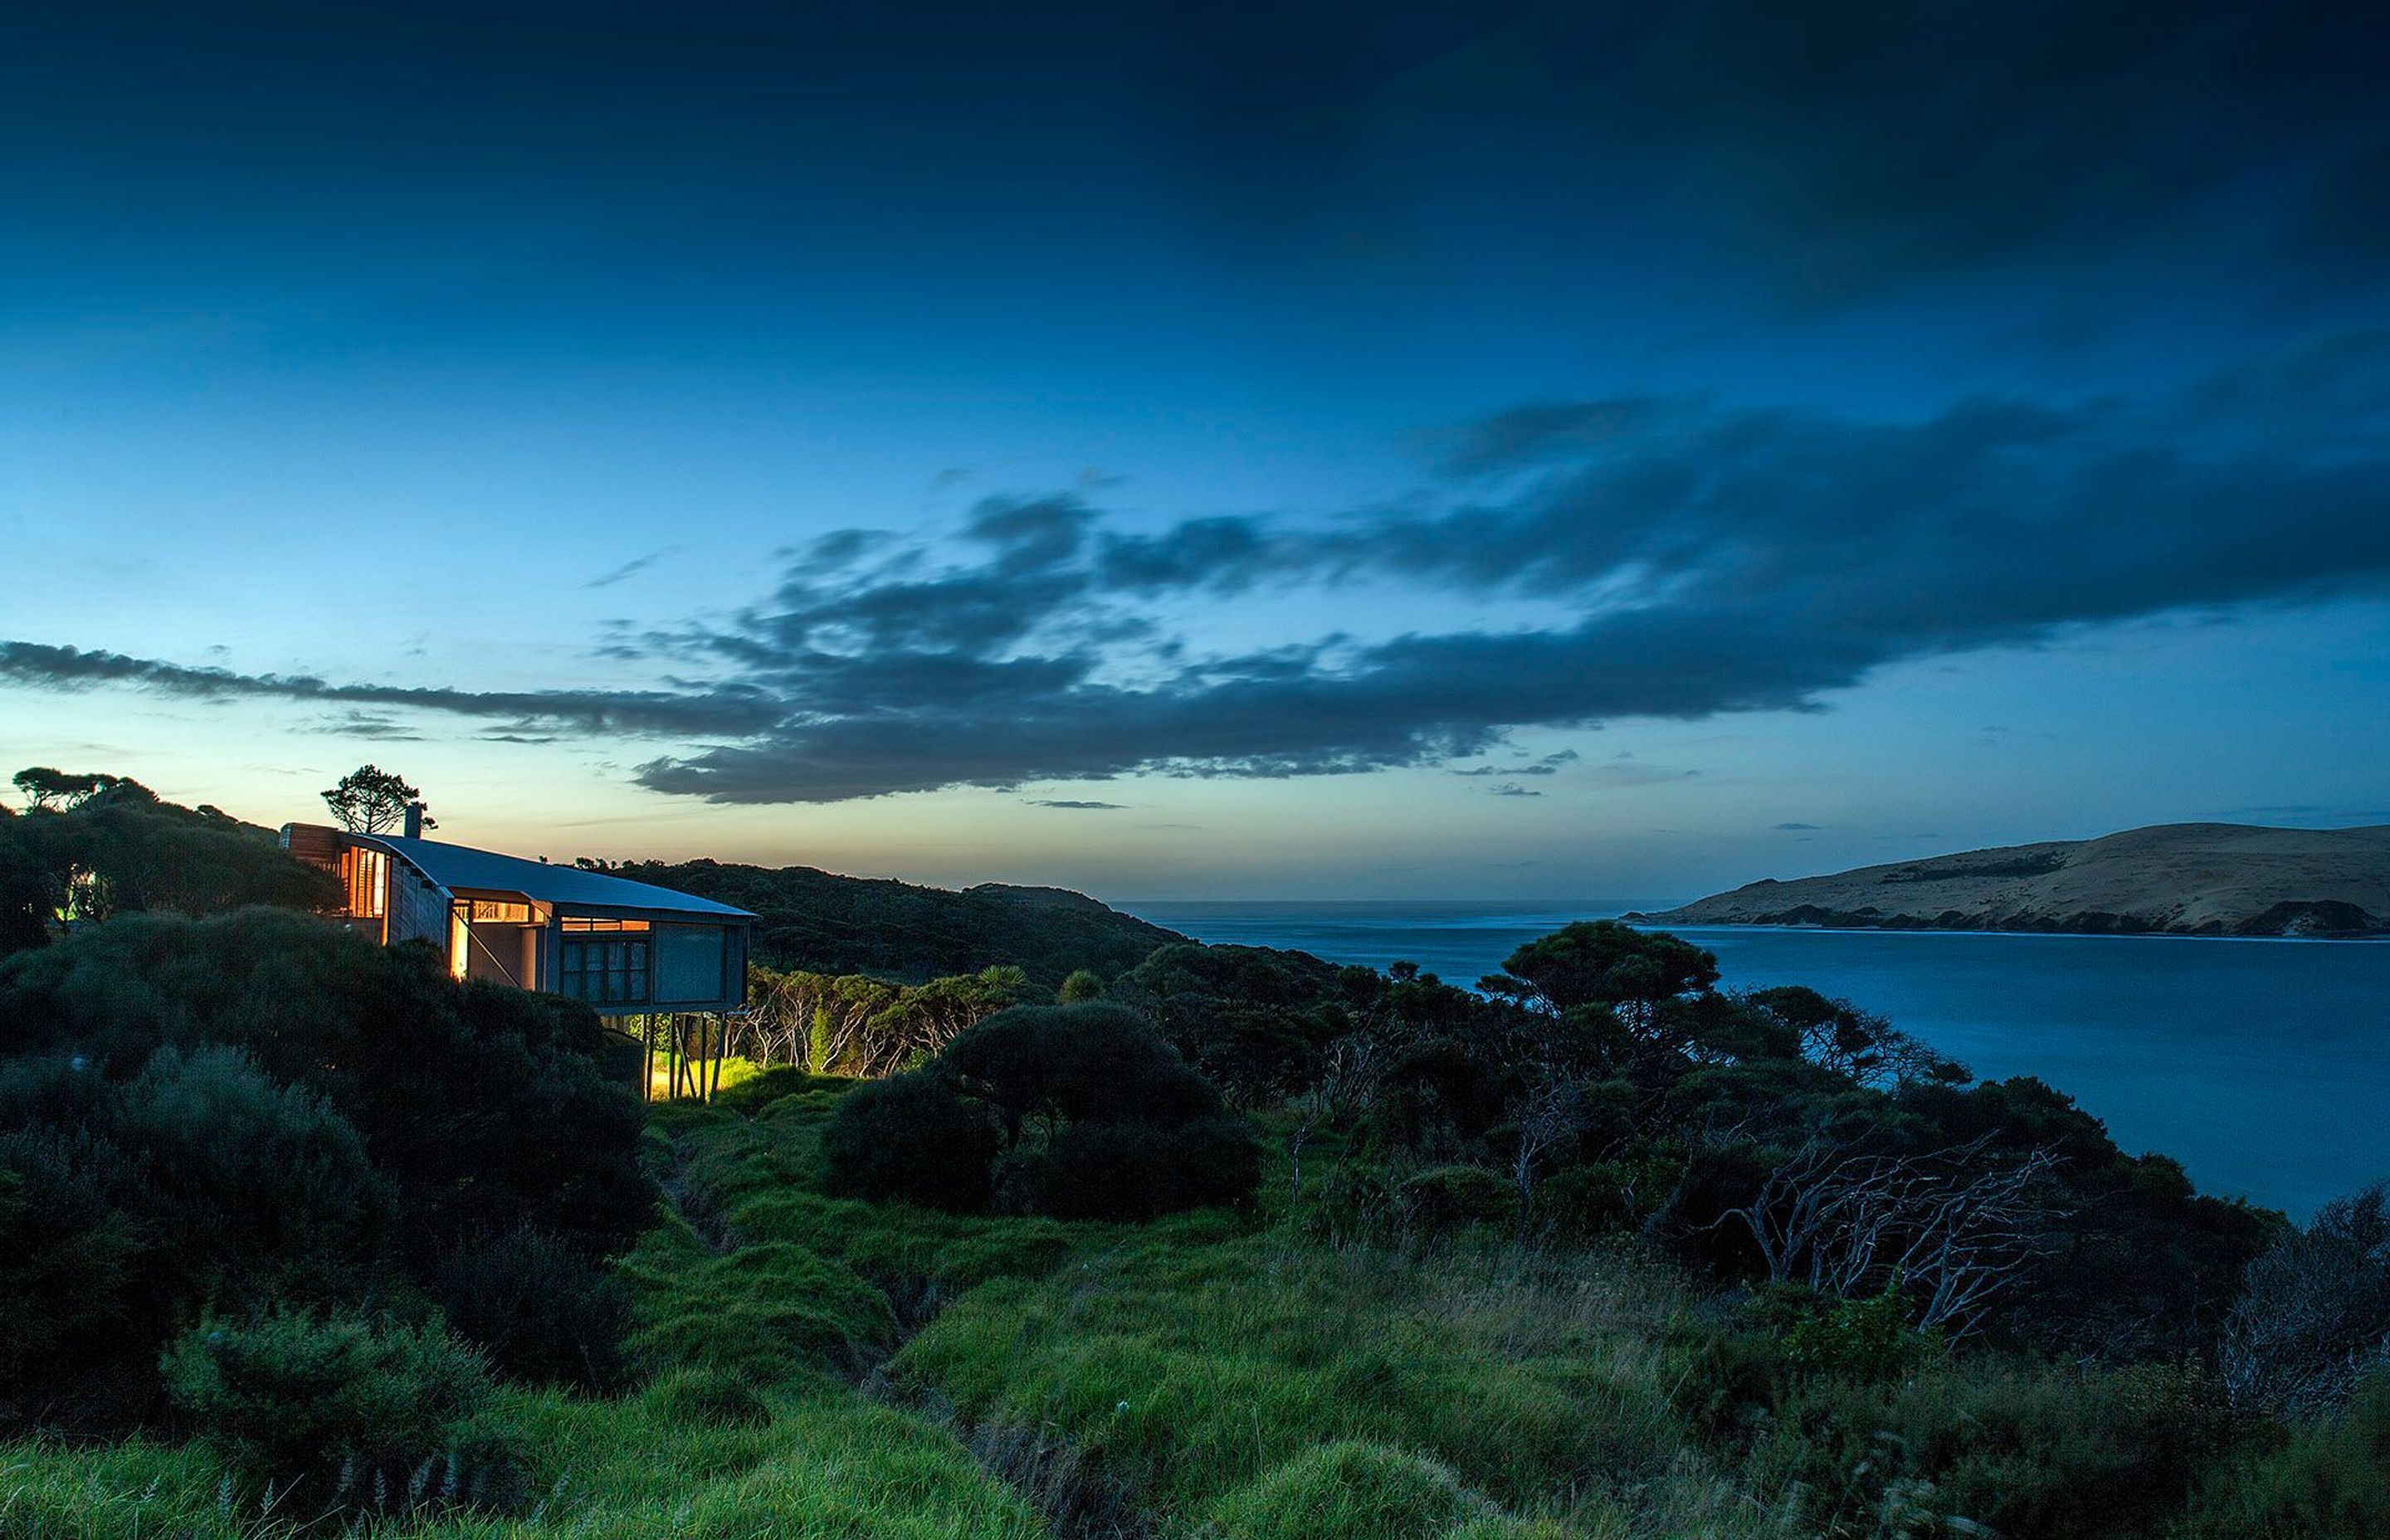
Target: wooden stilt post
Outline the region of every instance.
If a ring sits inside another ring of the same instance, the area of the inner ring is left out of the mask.
[[[652,1085],[655,1051],[654,1018],[651,1012],[641,1017],[641,1036],[645,1048],[645,1066],[641,1087],[642,1101],[653,1100]]]

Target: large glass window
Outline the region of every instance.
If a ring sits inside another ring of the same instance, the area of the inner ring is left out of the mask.
[[[559,940],[560,993],[597,1004],[644,1004],[649,1000],[650,942],[643,937],[598,938],[593,935],[585,939],[569,936]]]
[[[387,855],[383,852],[351,846],[347,868],[348,887],[347,900],[348,913],[353,918],[379,918],[384,915],[387,888]]]

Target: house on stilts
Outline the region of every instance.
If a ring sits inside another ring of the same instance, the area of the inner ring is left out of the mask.
[[[563,866],[422,838],[420,804],[408,808],[404,834],[358,833],[299,822],[282,827],[281,844],[292,856],[334,873],[341,884],[343,921],[387,946],[419,940],[441,953],[450,974],[580,999],[644,1049],[643,1095],[709,1097],[718,1085],[728,1024],[745,1005],[752,913],[706,899],[578,866]]]

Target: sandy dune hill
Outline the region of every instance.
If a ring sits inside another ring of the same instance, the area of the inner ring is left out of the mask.
[[[1641,919],[1677,924],[1761,924],[1908,929],[2006,930],[2104,933],[2156,932],[2209,935],[2350,936],[2390,933],[2390,825],[2319,831],[2223,824],[2152,826],[2088,841],[2048,842],[1975,851],[1792,880],[1766,879]]]

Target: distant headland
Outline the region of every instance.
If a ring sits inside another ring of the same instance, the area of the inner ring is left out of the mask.
[[[1668,925],[1761,925],[1912,930],[2040,931],[2070,933],[2348,938],[2390,935],[2390,826],[2317,830],[2206,823],[2152,826],[2086,841],[2044,842],[1968,852],[1791,880],[1764,879],[1660,913],[1629,915],[1628,919]]]

